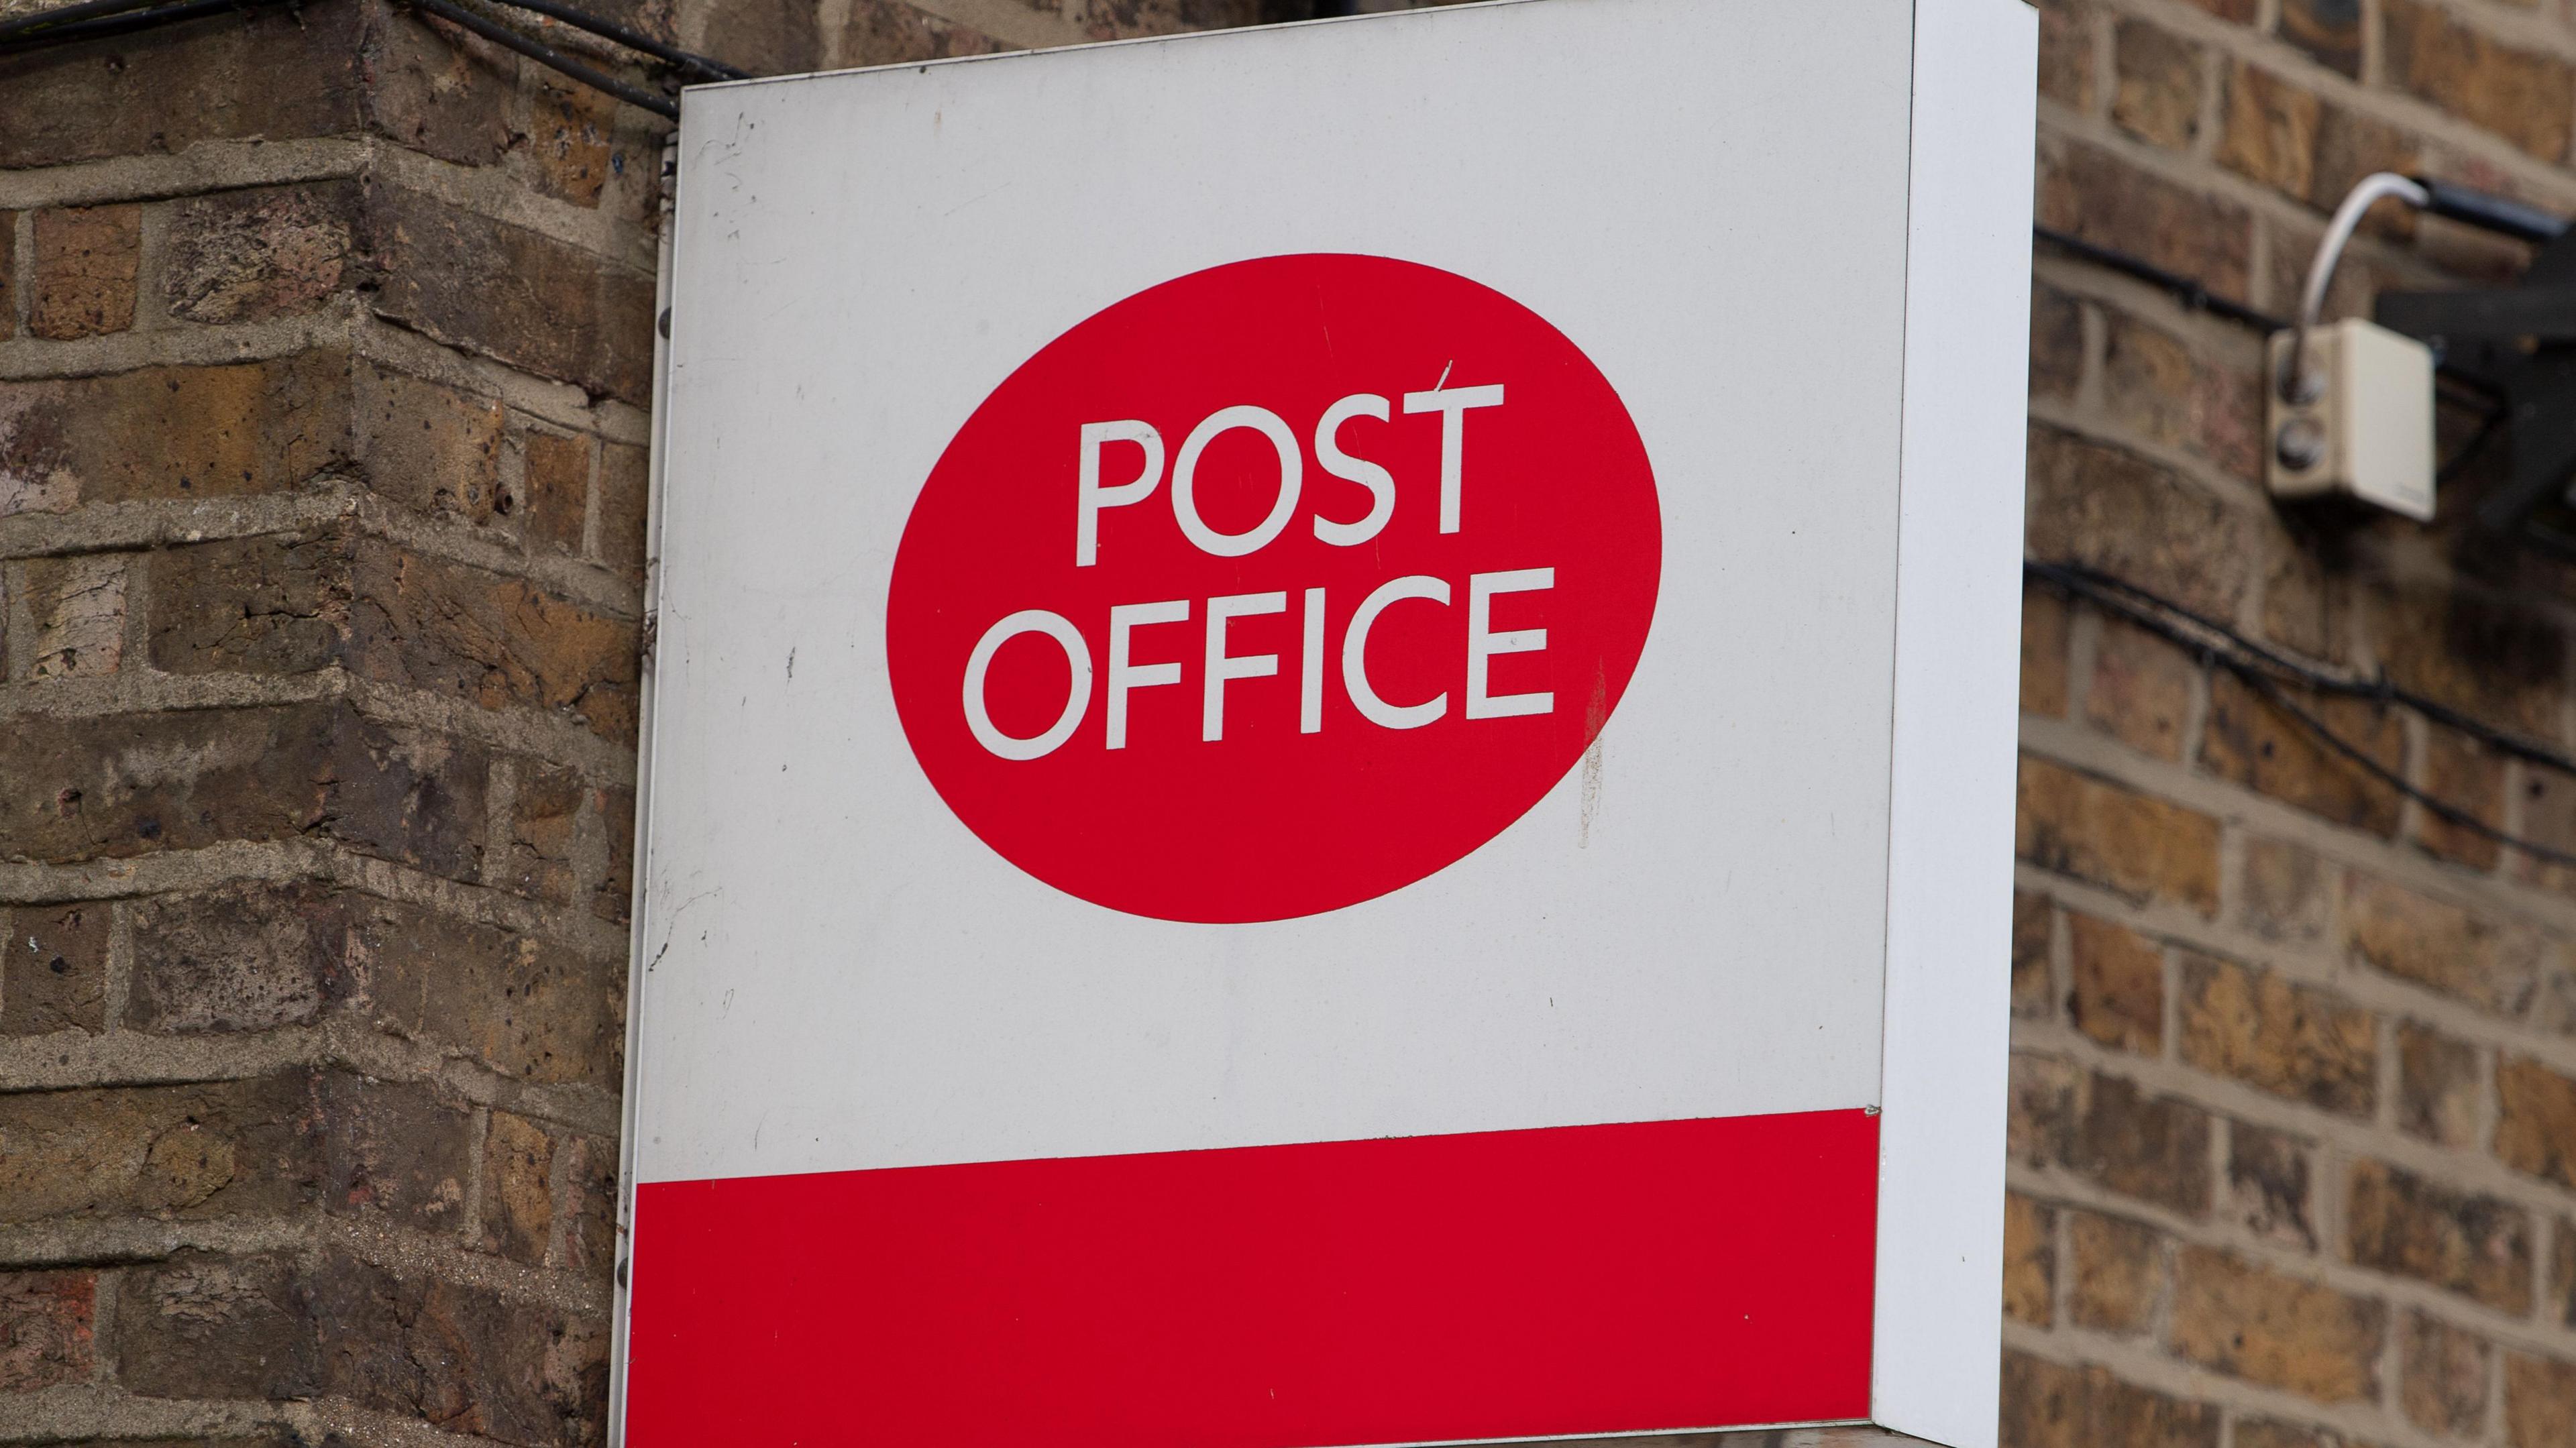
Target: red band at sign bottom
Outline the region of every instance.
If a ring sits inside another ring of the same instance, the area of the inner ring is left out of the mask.
[[[701,1448],[712,1444],[1258,1448],[1449,1441],[1858,1419],[1868,1414],[1878,1120],[1847,1111],[650,1184],[638,1190],[627,1422],[629,1448]]]

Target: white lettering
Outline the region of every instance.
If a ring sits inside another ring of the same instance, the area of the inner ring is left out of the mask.
[[[1268,544],[1283,531],[1298,502],[1302,480],[1302,452],[1295,436],[1276,414],[1258,406],[1241,405],[1224,408],[1209,416],[1188,435],[1173,466],[1172,501],[1176,521],[1190,542],[1205,552],[1218,557],[1243,557]],[[1258,431],[1268,438],[1277,453],[1280,471],[1278,497],[1266,519],[1246,533],[1228,535],[1209,528],[1197,511],[1194,494],[1195,468],[1204,449],[1223,432],[1240,428]]]
[[[1472,719],[1509,717],[1552,712],[1552,690],[1492,697],[1488,692],[1489,662],[1493,655],[1544,650],[1548,638],[1545,628],[1494,632],[1490,628],[1491,600],[1495,594],[1553,589],[1553,567],[1474,574],[1470,575],[1465,717]]]
[[[1395,500],[1394,482],[1388,470],[1377,463],[1349,456],[1338,443],[1338,431],[1352,417],[1366,416],[1383,421],[1391,417],[1387,398],[1365,393],[1344,397],[1326,410],[1313,433],[1315,451],[1322,470],[1331,475],[1367,487],[1372,497],[1370,512],[1355,522],[1345,523],[1324,518],[1319,511],[1312,520],[1313,535],[1329,545],[1354,547],[1375,537],[1389,520]]]
[[[1031,609],[1009,614],[986,632],[971,651],[964,676],[963,701],[967,723],[975,739],[990,752],[1005,760],[1024,761],[1040,758],[1061,746],[1074,733],[1086,712],[1092,679],[1091,658],[1083,638],[1071,623],[1054,612]],[[991,721],[985,696],[987,675],[993,658],[1005,641],[1028,632],[1044,633],[1061,645],[1070,666],[1068,697],[1056,723],[1034,738],[1021,739],[1003,732]]]
[[[1143,421],[1128,420],[1082,424],[1080,432],[1077,533],[1077,566],[1091,566],[1097,562],[1098,515],[1104,508],[1130,505],[1149,496],[1161,480],[1164,463],[1164,446],[1157,430]],[[1137,477],[1129,483],[1106,487],[1100,485],[1101,451],[1104,444],[1115,441],[1133,442],[1143,447],[1144,465]]]
[[[1109,650],[1106,690],[1106,748],[1120,749],[1126,746],[1129,693],[1132,689],[1178,683],[1182,673],[1179,662],[1138,665],[1130,664],[1132,630],[1145,625],[1186,621],[1190,605],[1185,599],[1151,603],[1113,606],[1110,611]]]
[[[1441,388],[1404,394],[1403,410],[1408,414],[1436,411],[1442,414],[1439,532],[1446,534],[1460,531],[1463,460],[1463,412],[1470,409],[1499,406],[1505,401],[1503,384],[1463,388]]]
[[[1279,659],[1277,653],[1231,656],[1226,653],[1227,624],[1231,618],[1283,613],[1288,603],[1285,591],[1210,597],[1205,638],[1202,741],[1215,742],[1223,738],[1224,685],[1231,679],[1273,676],[1278,673]]]
[[[1390,705],[1376,693],[1367,674],[1366,649],[1368,636],[1379,614],[1396,601],[1419,598],[1447,605],[1452,592],[1446,580],[1416,574],[1391,580],[1370,593],[1354,613],[1342,646],[1342,672],[1346,692],[1365,718],[1388,729],[1422,728],[1444,716],[1449,696],[1445,691],[1420,704],[1405,706]]]

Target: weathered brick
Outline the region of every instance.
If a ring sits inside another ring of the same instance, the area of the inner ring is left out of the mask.
[[[2349,656],[2343,637],[2350,631],[2343,617],[2343,581],[2325,567],[2314,536],[2288,526],[2296,518],[2279,516],[2254,524],[2264,555],[2260,632],[2265,639],[2286,649],[2318,659],[2341,661]],[[2248,455],[2257,462],[2263,454],[2260,434],[2254,435]],[[2238,414],[2240,425],[2262,414],[2258,398],[2248,413]]]
[[[2316,208],[2331,212],[2363,177],[2382,170],[2414,175],[2424,170],[2421,149],[2411,136],[2381,119],[2337,104],[2322,109],[2317,125],[2314,159],[2306,200]],[[2409,237],[2415,230],[2413,209],[2381,202],[2365,214],[2364,230],[2389,237]],[[2295,7],[2303,0],[2286,0],[2284,18]]]
[[[2251,25],[2258,13],[2257,0],[2185,0],[2190,4],[2212,15],[2236,25]]]
[[[2169,761],[2180,758],[2183,732],[2190,713],[2197,669],[2181,651],[2157,636],[2124,622],[2106,618],[2102,623],[2085,701],[2085,715],[2090,722],[2141,752]]]
[[[2329,1287],[2268,1269],[2214,1248],[2187,1244],[2179,1250],[2170,1345],[2184,1360],[2216,1372],[2328,1402],[2373,1399],[2378,1394],[2378,1361],[2386,1329],[2386,1309],[2381,1303],[2350,1297]]]
[[[2163,951],[2157,943],[2115,923],[2080,914],[2070,914],[2072,988],[2066,1005],[2070,1024],[2102,1045],[2148,1055],[2162,1053],[2164,1005]]]
[[[2552,1235],[2553,1245],[2548,1297],[2543,1306],[2544,1317],[2561,1326],[2576,1327],[2576,1221],[2562,1215],[2556,1221]]]
[[[2532,1274],[2532,1225],[2528,1211],[2505,1200],[2455,1191],[2379,1161],[2356,1161],[2349,1180],[2346,1212],[2350,1258],[2358,1265],[2420,1280],[2516,1315],[2530,1310]]]
[[[436,19],[390,8],[378,16],[372,30],[366,113],[369,127],[406,148],[465,166],[486,166],[502,161],[512,143],[511,113],[516,69],[516,60],[482,38]]]
[[[2115,26],[2115,83],[2111,117],[2122,129],[2146,141],[2172,149],[2188,149],[2199,130],[2204,69],[2202,48],[2160,27],[2141,20],[2124,18]]]
[[[699,12],[706,35],[723,38],[728,58],[757,74],[783,74],[816,69],[822,64],[822,36],[815,6],[762,4],[754,0],[710,0]],[[1118,32],[1105,28],[1121,0],[1104,0],[1089,9],[1094,39],[1114,38]],[[1183,27],[1167,24],[1155,28],[1158,33]],[[1169,5],[1173,0],[1151,0],[1158,5]],[[1137,0],[1123,0],[1132,6]]]
[[[370,679],[458,697],[488,709],[512,707],[562,711],[612,741],[632,743],[636,724],[639,634],[633,622],[609,617],[545,592],[527,581],[369,543],[358,550],[351,648],[356,669]]]
[[[462,1214],[471,1161],[471,1118],[463,1102],[448,1100],[432,1087],[336,1073],[322,1079],[320,1105],[330,1128],[324,1139],[324,1205],[333,1214],[378,1218],[431,1231],[452,1227]]]
[[[2257,1237],[2302,1251],[2314,1251],[2318,1244],[2312,1185],[2313,1144],[2290,1134],[2240,1121],[2231,1123],[2227,1169],[2227,1210],[2234,1220]]]
[[[590,438],[531,431],[524,440],[524,462],[519,513],[528,539],[561,552],[578,553],[582,547],[590,487],[593,442]]]
[[[629,921],[633,891],[633,856],[635,840],[634,797],[631,791],[616,789],[597,790],[597,807],[607,849],[607,869],[593,894],[592,912],[595,917],[622,925]]]
[[[2146,1095],[2130,1082],[2097,1075],[2080,1085],[2063,1164],[2111,1190],[2194,1217],[2207,1213],[2210,1196],[2210,1118],[2199,1108],[2178,1098]]]
[[[2214,294],[2244,298],[2250,281],[2251,227],[2249,214],[2236,203],[2194,192],[2136,168],[2099,149],[2043,133],[2039,143],[2036,209],[2039,224],[2138,255],[2168,270],[2197,278]]]
[[[2210,916],[2215,913],[2218,896],[2218,822],[2209,816],[2073,772],[2046,761],[2025,757],[2020,764],[2016,854],[2043,868],[2081,878],[2137,899],[2170,899]]]
[[[2535,762],[2526,762],[2521,772],[2521,806],[2518,836],[2536,845],[2561,852],[2576,853],[2576,776]],[[2576,869],[2529,851],[2517,851],[2515,872],[2522,878],[2560,892],[2576,894]]]
[[[2395,834],[2402,800],[2396,790],[2322,742],[2304,723],[2227,671],[2214,673],[2200,761],[2214,774],[2340,824],[2384,836]],[[2393,775],[2404,767],[2404,724],[2396,714],[2365,700],[2314,696],[2284,689],[2284,696]]]
[[[170,208],[162,283],[165,300],[172,316],[207,324],[254,322],[312,312],[345,288],[354,288],[372,280],[372,271],[355,247],[360,191],[355,181],[302,186],[252,188],[187,199]]]
[[[619,1194],[619,1163],[616,1143],[598,1138],[574,1137],[564,1145],[566,1193],[565,1219],[560,1255],[556,1265],[597,1279],[609,1275],[618,1253],[617,1221]]]
[[[531,100],[532,125],[526,152],[531,161],[530,178],[536,191],[587,208],[597,208],[610,171],[617,104],[613,98],[571,81],[541,81]]]
[[[2070,1367],[2007,1349],[2003,1361],[2001,1439],[2002,1448],[2217,1448],[2222,1417],[2216,1406],[2177,1399],[2121,1381],[2101,1367]]]
[[[2531,1002],[2537,978],[2540,940],[2528,929],[2500,924],[2450,902],[2433,899],[2392,883],[2356,873],[2348,877],[2345,914],[2350,946],[2362,961],[2381,970],[2505,1016],[2520,1016]]]
[[[2491,1349],[2484,1340],[2418,1310],[2406,1315],[2401,1347],[2402,1357],[2399,1398],[2405,1415],[2419,1426],[2436,1433],[2459,1438],[2478,1438],[2486,1417]]]
[[[898,0],[855,0],[847,25],[837,45],[835,66],[865,66],[913,63],[956,56],[994,53],[1007,48],[990,36]]]
[[[535,938],[447,918],[391,902],[367,902],[351,942],[352,964],[363,989],[363,1007],[379,1029],[465,1054],[506,1075],[544,1082],[588,1082],[612,1087],[622,1076],[624,962],[593,961]]]
[[[14,335],[17,325],[16,268],[16,231],[17,213],[0,209],[0,340]]]
[[[2421,788],[2498,832],[2503,826],[2504,760],[2497,751],[2456,730],[2427,726]],[[2419,842],[2430,854],[2481,870],[2493,869],[2501,854],[2496,838],[2419,810],[2416,831]]]
[[[2276,26],[2281,37],[2327,67],[2358,79],[2363,42],[2360,0],[2283,0]]]
[[[2362,618],[2391,680],[2470,715],[2544,741],[2561,734],[2560,705],[2566,682],[2565,640],[2554,624],[2530,610],[2463,590],[2409,584],[2371,586],[2361,590]]]
[[[334,790],[335,710],[316,705],[75,719],[23,717],[0,731],[0,778],[24,783],[0,794],[0,853],[50,862],[205,846],[219,841],[294,838],[328,819]]]
[[[2054,991],[2051,962],[2052,907],[2045,897],[2018,891],[2014,892],[2013,929],[2011,949],[2012,1014],[2018,1019],[2047,1019],[2054,1014]]]
[[[2007,1193],[2005,1204],[2004,1262],[2004,1314],[2010,1319],[2046,1327],[2053,1319],[2054,1286],[2056,1278],[2054,1242],[2056,1212],[2017,1193]]]
[[[649,455],[645,449],[627,444],[603,443],[600,467],[598,548],[602,561],[640,577],[646,559],[649,488]]]
[[[2464,1147],[2476,1145],[2482,1072],[2476,1046],[2454,1039],[2427,1025],[2405,1020],[2396,1031],[2399,1072],[2397,1124],[2403,1130],[2445,1146]]]
[[[2189,1064],[2332,1112],[2367,1119],[2375,1112],[2377,1097],[2377,1021],[2370,1013],[2320,989],[2291,983],[2277,973],[2195,954],[2184,959],[2180,1003],[2180,1055]]]
[[[140,251],[141,207],[128,204],[53,208],[36,212],[32,219],[34,273],[27,328],[35,337],[73,339],[128,330],[135,322]]]
[[[194,1216],[285,1212],[313,1200],[319,1175],[318,1123],[306,1074],[291,1072],[256,1079],[198,1085],[31,1092],[0,1096],[0,1222],[27,1222],[67,1216]]]
[[[2117,309],[2106,309],[2103,401],[2110,416],[2122,426],[2155,443],[2196,453],[2234,474],[2250,480],[2262,476],[2261,387],[2258,373],[2250,367],[2229,368],[2174,334]]]
[[[500,883],[508,889],[553,903],[570,903],[576,886],[574,855],[582,805],[590,793],[575,770],[525,760],[519,767],[509,846]]]
[[[2032,556],[2048,561],[2082,563],[2157,591],[2207,615],[2233,616],[2246,591],[2245,524],[2230,508],[2170,470],[2132,453],[2035,422],[2029,434],[2026,544]]]
[[[231,496],[287,491],[344,462],[348,454],[348,369],[344,356],[318,351],[272,361],[197,367],[155,367],[102,376],[50,381],[0,381],[0,509],[0,515],[86,503]]]
[[[133,976],[127,1023],[138,1029],[160,1032],[252,1030],[310,1022],[344,992],[341,922],[331,895],[314,884],[297,884],[233,884],[199,892],[155,897],[136,904],[132,917]]]
[[[86,1271],[0,1272],[0,1393],[26,1392],[83,1380],[90,1375],[94,1353],[95,1275]]]
[[[104,1029],[104,990],[110,937],[111,907],[105,902],[21,906],[0,912],[0,996],[0,1035],[29,1035],[69,1029],[97,1032]]]
[[[154,554],[150,570],[149,647],[153,666],[166,672],[185,674],[216,672],[289,673],[321,669],[339,658],[350,614],[349,544],[344,534],[326,533],[250,537],[169,548]]]
[[[2512,1448],[2559,1448],[2576,1439],[2576,1365],[2508,1351],[2504,1358],[2504,1408],[2506,1443]]]
[[[2122,1333],[2144,1332],[2150,1324],[2162,1288],[2163,1246],[2155,1230],[2135,1222],[2069,1209],[2070,1281],[2069,1318],[2078,1326]]]
[[[319,7],[311,18],[272,10],[245,14],[235,24],[193,25],[183,29],[0,58],[0,90],[11,97],[11,125],[0,129],[0,169],[26,168],[141,154],[175,153],[206,140],[257,138],[279,140],[333,134],[352,129],[362,111],[363,38],[371,6]],[[293,84],[244,83],[244,76],[294,77]]]
[[[2065,715],[2069,694],[2069,649],[2070,613],[2062,598],[2042,588],[2024,589],[2021,636],[2020,711],[2055,718]]]
[[[2572,117],[2576,117],[2576,69],[2556,56],[2506,45],[2484,34],[2443,7],[2411,0],[2383,0],[2383,51],[2388,81],[2460,117],[2498,134],[2535,157],[2554,162],[2566,157]]]
[[[2010,1057],[2007,1124],[2007,1149],[2009,1158],[2040,1169],[2060,1164],[2071,1152],[2076,1118],[2076,1100],[2083,1073],[2061,1058],[2016,1050]]]
[[[457,517],[475,525],[492,521],[500,494],[499,473],[504,413],[499,401],[361,362],[356,371],[356,451],[371,488],[419,512]]]
[[[2081,387],[2085,350],[2083,304],[2075,297],[2043,281],[2033,281],[2030,328],[2030,390],[2033,395],[2072,401]]]
[[[2576,1082],[2534,1061],[2508,1055],[2499,1061],[2496,1076],[2498,1115],[2494,1141],[2495,1153],[2505,1164],[2522,1173],[2576,1188]]]
[[[2303,200],[2311,189],[2321,104],[2314,94],[2278,76],[2238,60],[2230,66],[2217,160],[2226,168]]]
[[[2329,929],[2335,878],[2318,857],[2304,846],[2254,837],[2245,842],[2241,900],[2245,928],[2269,940],[2286,943],[2310,943],[2324,939]]]
[[[20,589],[35,632],[28,642],[26,675],[31,678],[88,677],[117,672],[123,661],[129,578],[128,558],[118,553],[32,559],[20,566]]]
[[[439,1278],[413,1279],[337,1253],[327,1259],[314,1286],[314,1315],[321,1328],[325,1390],[373,1409],[425,1419],[451,1432],[473,1434],[511,1444],[572,1448],[595,1441],[604,1421],[608,1338],[604,1325]]]
[[[2240,1418],[2234,1428],[2232,1441],[2236,1448],[2378,1448],[2378,1445],[2308,1424],[2295,1424],[2277,1420]]]
[[[382,187],[374,193],[370,235],[385,277],[372,302],[378,314],[435,339],[641,406],[649,403],[654,287],[652,276],[540,234],[445,205],[418,193]]]
[[[335,837],[366,852],[419,867],[452,879],[480,879],[487,834],[487,792],[492,757],[482,746],[405,727],[382,724],[344,711],[335,722],[330,830]]]
[[[492,1113],[484,1151],[479,1247],[534,1266],[545,1261],[553,1225],[552,1171],[556,1144],[541,1126],[523,1117],[497,1110]]]
[[[270,1399],[312,1397],[321,1385],[317,1347],[308,1301],[288,1256],[282,1253],[230,1258],[193,1251],[127,1274],[118,1294],[116,1332],[118,1380],[128,1391],[155,1398]]]
[[[2049,0],[2039,6],[2038,88],[2040,95],[2080,112],[2091,113],[2097,94],[2094,35],[2100,13],[2086,0]]]

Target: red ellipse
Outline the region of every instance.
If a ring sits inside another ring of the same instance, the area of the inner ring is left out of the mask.
[[[1432,266],[1367,255],[1306,254],[1241,261],[1182,276],[1118,301],[1070,329],[1022,364],[967,419],[923,483],[896,554],[886,617],[894,702],[915,755],[939,795],[977,837],[1037,880],[1107,908],[1179,922],[1251,922],[1331,911],[1410,885],[1463,858],[1512,824],[1568,773],[1620,701],[1648,636],[1659,580],[1662,531],[1645,445],[1609,381],[1562,332],[1503,293]],[[1225,612],[1219,738],[1208,740],[1211,612]],[[1356,687],[1344,659],[1355,614],[1381,588],[1390,594],[1363,637]],[[1353,457],[1386,470],[1392,502],[1381,528],[1357,543],[1379,494]],[[966,679],[986,635],[982,735],[969,717]],[[1129,611],[1127,670],[1113,679],[1112,609]],[[1099,425],[1095,491],[1082,487],[1085,425]],[[1317,427],[1340,402],[1333,460],[1321,455]],[[1310,590],[1321,590],[1321,649],[1308,650]],[[1155,486],[1137,494],[1150,452],[1145,429],[1161,443]],[[1294,503],[1279,505],[1291,447],[1300,477]],[[1456,488],[1444,489],[1444,434],[1457,444]],[[1125,742],[1110,747],[1113,694],[1124,700]],[[1083,559],[1079,521],[1094,516],[1094,553]],[[1075,654],[1087,656],[1088,688],[1074,698]],[[1470,620],[1481,592],[1487,617],[1478,646]],[[1444,491],[1454,491],[1455,531],[1444,531]],[[1484,689],[1472,691],[1473,652],[1484,656]]]

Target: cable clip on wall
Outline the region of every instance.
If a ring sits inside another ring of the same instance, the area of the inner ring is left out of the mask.
[[[2432,518],[2435,502],[2434,377],[2437,369],[2499,400],[2513,441],[2513,482],[2479,509],[2483,525],[2576,558],[2576,502],[2568,493],[2576,468],[2576,245],[2564,220],[2520,203],[2440,181],[2376,172],[2357,183],[2336,210],[2312,260],[2295,325],[2273,335],[2269,351],[2268,484],[2276,498],[2349,497],[2420,520]],[[2343,250],[2366,211],[2387,198],[2540,247],[2519,285],[2500,289],[2382,294],[2374,318],[2320,323],[2323,300]]]

